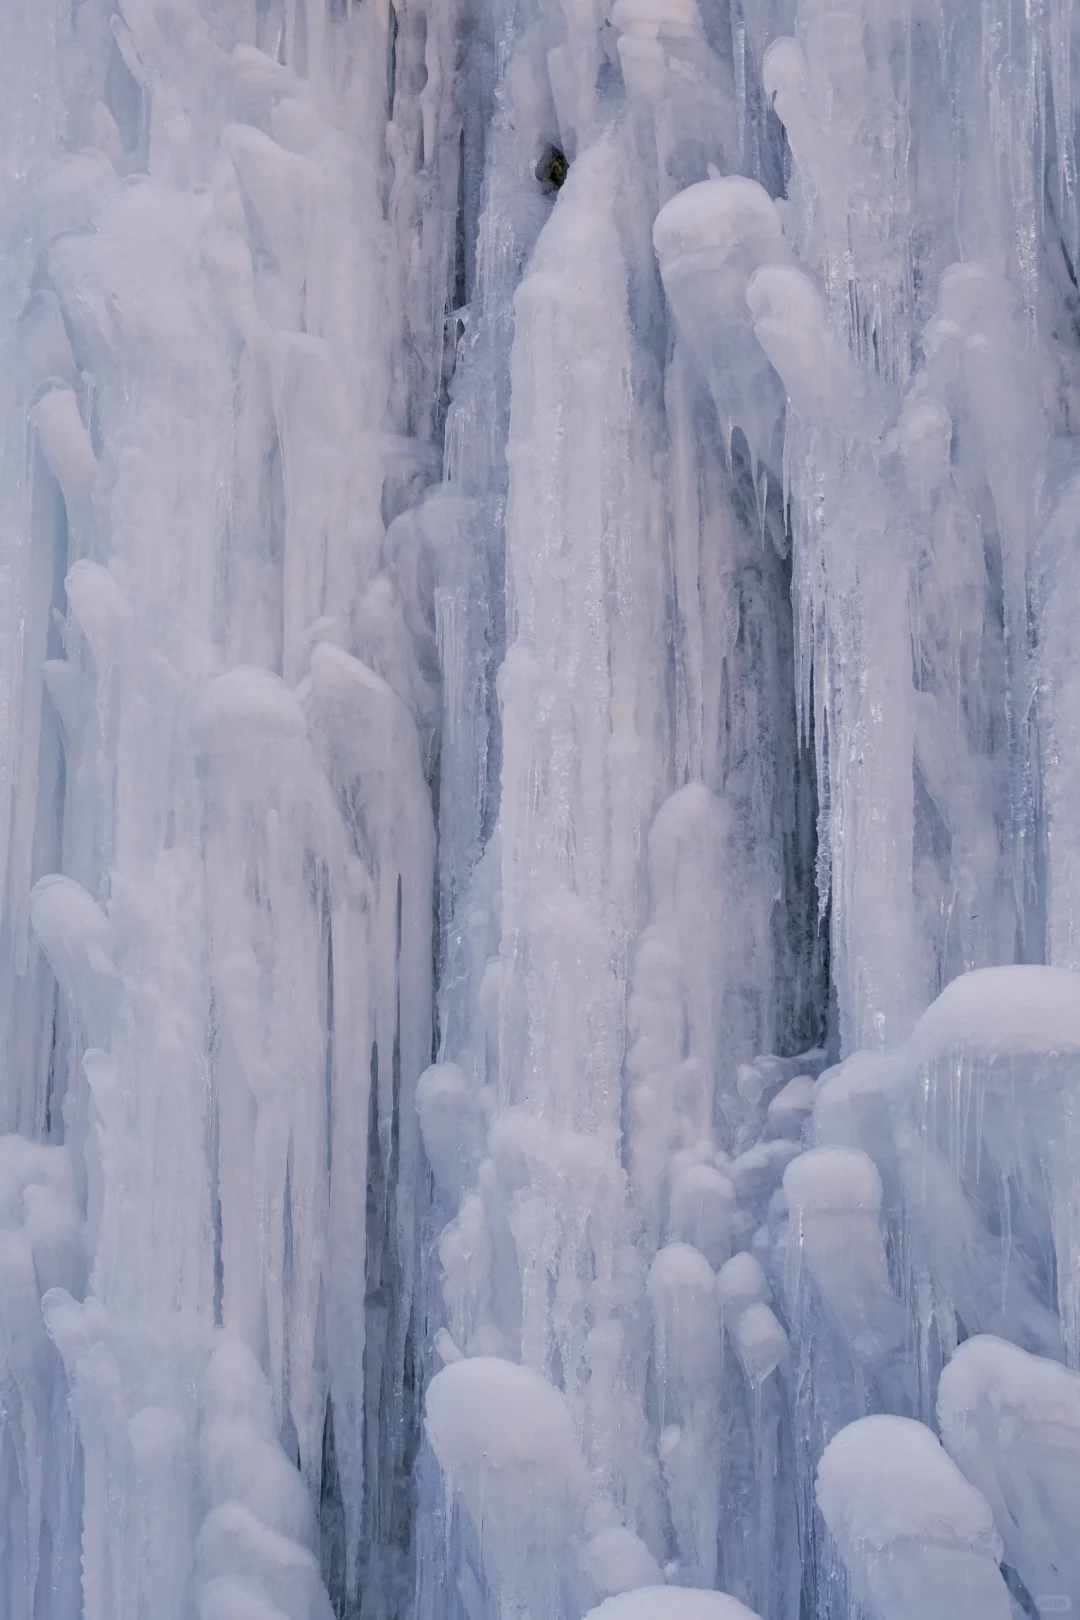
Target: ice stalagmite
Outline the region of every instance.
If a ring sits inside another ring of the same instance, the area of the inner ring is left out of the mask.
[[[28,1620],[869,1620],[1068,1614],[1080,1601],[1073,1520],[1080,1467],[1080,789],[1078,21],[1070,4],[783,0],[0,0],[0,1616]]]

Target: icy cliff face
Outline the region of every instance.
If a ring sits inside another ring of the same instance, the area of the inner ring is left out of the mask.
[[[923,5],[911,0],[0,0],[0,1615],[35,1620],[1034,1620],[1080,1603],[1080,291],[1072,2]]]

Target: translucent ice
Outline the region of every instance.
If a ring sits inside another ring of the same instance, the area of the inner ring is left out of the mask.
[[[898,1417],[867,1417],[841,1431],[826,1449],[818,1469],[816,1495],[823,1517],[838,1546],[854,1592],[882,1620],[919,1613],[929,1616],[997,1616],[1004,1620],[1011,1612],[1010,1596],[998,1568],[1000,1543],[987,1502],[965,1479],[926,1426]]]
[[[1076,1373],[991,1336],[976,1336],[961,1345],[942,1374],[938,1397],[938,1418],[944,1443],[967,1477],[990,1502],[1005,1545],[1005,1556],[1041,1610],[1074,1604],[1080,1592],[1080,1569],[1068,1510],[1080,1457],[1080,1378]]]
[[[1075,76],[1080,20],[1071,1],[693,0],[0,0],[0,1618],[9,1620],[851,1620],[1061,1613],[1080,1602],[1074,1543],[1080,1337],[1080,572],[1080,219]]]

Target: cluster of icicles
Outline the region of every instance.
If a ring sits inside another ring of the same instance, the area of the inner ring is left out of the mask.
[[[1075,1198],[1080,1015],[1075,974],[1046,967],[982,969],[953,981],[903,1045],[884,1055],[861,1053],[815,1077],[822,1054],[741,1065],[731,1108],[734,1154],[697,1140],[669,1156],[663,1240],[643,1277],[637,1248],[615,1254],[615,1285],[581,1347],[587,1373],[560,1393],[539,1369],[491,1354],[505,1342],[492,1328],[492,1300],[513,1298],[523,1338],[546,1278],[526,1271],[519,1229],[529,1207],[545,1197],[584,1245],[604,1242],[600,1153],[511,1109],[491,1129],[477,1181],[441,1243],[451,1324],[469,1355],[444,1331],[426,1405],[426,1429],[465,1525],[455,1529],[511,1612],[593,1613],[611,1620],[713,1620],[858,1612],[890,1620],[1068,1612],[1080,1592],[1071,1507],[1080,1474],[1080,1227]],[[422,1117],[441,1191],[458,1196],[470,1143],[458,1134],[461,1075],[441,1065],[421,1081]],[[633,1355],[651,1356],[652,1376],[635,1387],[620,1372]],[[566,1366],[570,1335],[555,1325],[556,1357]],[[498,1268],[520,1264],[512,1291]]]

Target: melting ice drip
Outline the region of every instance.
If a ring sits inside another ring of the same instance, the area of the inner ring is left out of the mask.
[[[1080,246],[1072,0],[1036,7],[807,0],[0,0],[0,1435],[0,1614],[15,1620],[331,1620],[1013,1620],[1080,1610],[1080,458]]]

